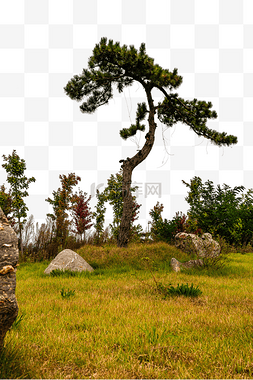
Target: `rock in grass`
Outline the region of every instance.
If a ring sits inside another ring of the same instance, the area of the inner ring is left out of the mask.
[[[66,249],[62,251],[56,256],[45,270],[44,273],[46,274],[50,274],[50,272],[56,269],[62,270],[79,271],[79,272],[86,271],[87,271],[91,272],[95,270],[79,255],[75,252],[69,249]]]
[[[16,269],[18,262],[19,253],[18,248],[18,239],[14,230],[10,227],[7,218],[0,207],[0,351],[3,346],[5,336],[8,330],[10,329],[18,314],[18,306],[15,294],[16,284]]]
[[[217,257],[220,253],[220,247],[219,243],[212,239],[212,235],[209,233],[205,233],[200,237],[194,234],[190,234],[182,232],[175,235],[175,246],[188,253],[195,254],[200,258],[207,257]]]
[[[198,259],[189,261],[184,263],[180,262],[174,258],[171,259],[171,266],[173,271],[178,272],[180,271],[181,267],[189,269],[189,268],[203,266],[203,262],[202,259],[207,258],[212,258],[217,257],[220,253],[220,247],[219,243],[212,239],[212,235],[209,233],[205,233],[200,237],[194,234],[190,234],[182,232],[175,235],[175,246],[183,251],[187,253],[194,254],[198,255]]]
[[[180,272],[182,266],[182,268],[190,269],[190,268],[203,266],[203,262],[201,259],[191,260],[187,262],[182,263],[177,260],[174,258],[171,259],[171,264],[172,270],[176,272]]]

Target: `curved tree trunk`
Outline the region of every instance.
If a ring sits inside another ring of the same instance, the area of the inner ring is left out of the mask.
[[[134,168],[144,161],[150,152],[154,144],[156,124],[154,120],[155,108],[153,104],[153,100],[151,96],[151,90],[145,88],[150,110],[149,111],[149,116],[148,120],[149,126],[149,131],[145,137],[146,141],[144,145],[140,151],[134,156],[123,161],[122,167],[123,171],[122,185],[123,205],[123,210],[117,243],[117,247],[127,247],[129,239],[130,228],[131,224],[133,204],[132,199],[131,190],[130,192],[132,173]]]
[[[0,351],[3,346],[5,335],[12,325],[18,314],[18,304],[15,296],[16,282],[16,269],[18,261],[18,257],[19,253],[18,248],[18,239],[15,232],[9,225],[8,221],[1,208],[0,209]]]
[[[122,184],[123,206],[123,210],[117,243],[118,247],[127,247],[129,239],[130,225],[131,227],[132,211],[133,205],[131,192],[130,188],[131,186],[132,168],[129,161],[124,161],[123,166],[122,164],[123,172]]]

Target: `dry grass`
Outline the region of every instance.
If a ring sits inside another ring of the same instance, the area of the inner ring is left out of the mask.
[[[0,372],[1,378],[180,378],[253,378],[253,286],[252,281],[253,269],[253,254],[232,254],[230,266],[214,273],[211,269],[202,271],[195,270],[176,273],[172,272],[169,265],[171,257],[176,257],[182,261],[187,259],[181,252],[163,243],[144,246],[133,245],[126,250],[106,246],[102,248],[87,246],[78,252],[96,269],[94,273],[76,277],[50,277],[42,274],[48,263],[22,264],[17,274],[17,295],[20,311],[24,318],[18,327],[13,329],[7,334]],[[154,282],[141,257],[148,257],[155,262],[155,277],[164,284],[191,283],[200,288],[203,294],[196,299],[181,297],[162,299],[154,290]],[[60,292],[62,288],[75,290],[75,295],[66,300],[62,298]]]

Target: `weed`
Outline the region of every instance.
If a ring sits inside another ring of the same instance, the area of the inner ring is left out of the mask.
[[[147,339],[149,344],[154,345],[155,345],[162,342],[167,335],[167,331],[165,330],[163,330],[161,334],[159,333],[157,328],[154,326],[150,327],[152,328],[150,330],[146,325],[144,329],[140,327],[140,329],[144,332],[145,336]]]
[[[25,315],[26,314],[20,314],[22,315],[17,315],[17,316],[13,324],[12,323],[11,329],[17,329],[20,325],[20,324],[22,321]]]
[[[177,284],[177,287],[175,287],[170,284],[167,287],[160,283],[159,284],[158,282],[157,287],[158,292],[164,295],[164,297],[171,296],[180,296],[182,295],[186,297],[196,297],[202,294],[202,292],[198,287],[194,287],[192,283],[190,287],[189,287],[188,283],[186,284],[180,284],[182,285]]]
[[[72,290],[74,291],[68,289],[68,290],[65,291],[64,288],[63,288],[60,293],[61,293],[62,298],[71,298],[69,297],[74,296],[75,292],[75,290]]]

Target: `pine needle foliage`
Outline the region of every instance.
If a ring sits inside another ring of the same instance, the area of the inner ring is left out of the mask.
[[[143,42],[138,50],[132,45],[128,46],[126,45],[120,46],[119,42],[108,41],[106,37],[102,37],[99,44],[96,44],[93,53],[88,62],[88,69],[84,69],[80,75],[75,75],[67,84],[64,89],[66,93],[72,100],[83,101],[79,109],[85,113],[93,113],[100,106],[108,103],[113,96],[113,84],[117,89],[121,93],[125,87],[131,86],[136,81],[140,82],[148,92],[155,88],[161,91],[164,96],[164,100],[156,105],[157,115],[160,121],[170,127],[179,122],[187,124],[196,134],[207,138],[217,145],[229,145],[237,143],[237,138],[224,132],[220,133],[207,127],[206,123],[208,119],[214,119],[218,117],[216,111],[211,110],[212,106],[211,102],[200,101],[196,99],[189,101],[179,97],[177,93],[170,94],[169,91],[176,89],[182,84],[183,78],[178,74],[178,70],[175,68],[171,71],[164,69],[159,65],[154,63],[154,59],[148,56],[146,52],[146,47]],[[138,130],[145,131],[145,125],[139,123],[144,120],[149,111],[146,103],[142,102],[137,105],[136,118],[136,123],[120,131],[120,135],[124,140],[134,135]]]

